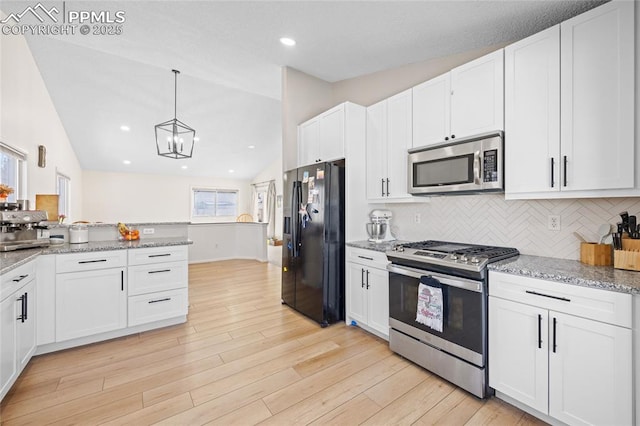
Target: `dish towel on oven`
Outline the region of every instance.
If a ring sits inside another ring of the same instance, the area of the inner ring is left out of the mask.
[[[443,294],[440,282],[432,277],[426,276],[422,276],[418,288],[418,296],[416,322],[423,324],[439,332],[442,332],[443,326]]]

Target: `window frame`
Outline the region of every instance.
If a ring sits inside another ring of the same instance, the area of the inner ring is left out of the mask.
[[[240,191],[237,189],[229,189],[213,187],[193,186],[195,187],[191,187],[190,195],[190,216],[191,222],[196,223],[227,222],[235,222],[239,209],[239,199]],[[194,215],[196,192],[211,192],[215,193],[215,203],[217,207],[218,202],[217,197],[218,193],[231,193],[235,194],[235,211],[233,215],[218,215],[216,210],[215,215]]]
[[[63,173],[56,169],[56,190],[59,197],[58,211],[58,215],[64,214],[68,219],[70,215],[70,209],[71,205],[70,201],[71,197],[71,178],[67,175]],[[62,179],[65,183],[65,196],[63,200],[61,200],[60,187],[60,182]],[[61,201],[65,201],[62,204]]]
[[[16,169],[15,183],[4,182],[0,182],[1,183],[9,184],[14,190],[13,194],[9,195],[8,200],[10,202],[17,202],[17,200],[27,199],[27,152],[0,141],[0,151],[4,154],[15,158],[16,162],[17,162]]]

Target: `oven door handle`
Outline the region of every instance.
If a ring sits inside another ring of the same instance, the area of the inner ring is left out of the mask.
[[[450,276],[440,275],[434,274],[427,270],[423,270],[390,264],[387,264],[387,271],[394,273],[419,279],[423,276],[429,276],[437,280],[442,284],[452,287],[468,290],[479,293],[483,292],[482,282],[476,281]]]

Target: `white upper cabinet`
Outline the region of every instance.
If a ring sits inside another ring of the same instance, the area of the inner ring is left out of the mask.
[[[349,134],[349,122],[348,118],[350,105],[355,104],[343,103],[303,123],[298,126],[298,167],[311,164],[345,158],[345,144]]]
[[[447,73],[420,84],[412,89],[413,101],[413,146],[417,147],[430,145],[442,142],[448,139],[450,135],[450,105],[451,99],[450,74]]]
[[[434,78],[413,88],[413,147],[421,147],[491,131],[504,129],[504,55],[501,49],[458,67],[450,72]]]
[[[460,138],[486,132],[504,129],[504,53],[501,49],[451,70],[451,138]]]
[[[507,199],[528,198],[545,198],[637,195],[635,175],[637,153],[634,138],[634,2],[610,2],[505,48],[505,160],[505,191]]]
[[[630,188],[634,185],[634,2],[622,1],[604,5],[561,23],[561,151],[563,168],[563,190],[586,190]]]
[[[407,151],[412,145],[412,90],[407,90],[367,108],[366,163],[367,198],[372,201],[389,201],[400,198],[408,198],[407,187]]]
[[[560,126],[560,51],[559,40],[560,26],[555,26],[505,48],[505,138],[506,142],[505,157],[505,189],[507,193],[534,192],[550,192],[559,190]]]

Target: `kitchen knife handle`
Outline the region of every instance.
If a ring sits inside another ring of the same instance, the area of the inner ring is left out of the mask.
[[[542,347],[542,315],[540,314],[538,314],[538,348],[541,349]]]
[[[567,187],[567,164],[568,162],[566,154],[564,157],[563,155],[563,186],[566,187]]]
[[[551,172],[550,171],[551,181],[551,188],[554,188],[555,184],[554,180],[554,173],[555,161],[553,157],[550,158],[551,168],[550,166]]]

